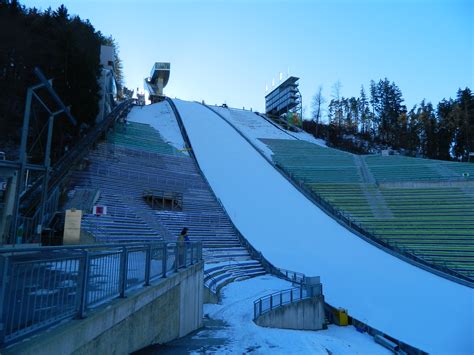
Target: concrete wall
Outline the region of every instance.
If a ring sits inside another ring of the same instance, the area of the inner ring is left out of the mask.
[[[319,330],[323,329],[325,316],[324,311],[324,298],[321,296],[311,298],[288,304],[270,311],[257,318],[255,321],[256,325],[267,327],[288,329],[309,330]]]
[[[164,343],[185,335],[202,326],[203,308],[203,263],[199,263],[167,278],[161,280],[155,285],[141,289],[123,299],[117,299],[88,314],[87,318],[80,320],[72,320],[56,328],[45,331],[9,348],[0,350],[2,354],[32,354],[36,355],[49,354],[126,354],[143,348],[154,343]]]
[[[204,301],[204,303],[213,304],[218,304],[219,300],[219,299],[218,295],[214,293],[207,287],[203,287]]]

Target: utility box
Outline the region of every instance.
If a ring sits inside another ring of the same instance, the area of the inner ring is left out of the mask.
[[[333,315],[334,323],[340,326],[347,326],[348,324],[348,317],[347,310],[342,308],[338,308],[333,310]]]
[[[63,244],[80,244],[81,223],[82,215],[82,210],[70,209],[66,210],[65,219],[64,231],[63,238]]]

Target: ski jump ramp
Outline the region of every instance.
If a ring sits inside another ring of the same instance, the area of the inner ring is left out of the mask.
[[[174,100],[200,165],[214,191],[243,235],[276,266],[304,273],[309,276],[320,275],[324,285],[326,301],[333,306],[347,308],[350,315],[391,336],[430,353],[463,353],[470,354],[474,352],[474,289],[455,283],[405,262],[364,241],[343,227],[308,200],[263,158],[247,141],[226,122],[206,107],[197,103]]]

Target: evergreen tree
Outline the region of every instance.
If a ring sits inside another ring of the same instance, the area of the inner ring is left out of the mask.
[[[354,98],[356,97],[351,97],[348,101],[348,105],[350,113],[350,121],[349,128],[352,133],[358,133],[359,131],[359,123],[360,119],[359,116],[359,104],[358,99]]]
[[[400,148],[407,149],[408,145],[409,136],[409,132],[408,117],[407,112],[402,112],[398,118],[398,122],[397,125],[399,130],[396,143],[395,148]]]
[[[382,141],[393,145],[397,143],[397,137],[399,133],[399,129],[398,125],[399,121],[399,116],[404,112],[406,112],[406,107],[402,104],[403,100],[400,89],[392,81],[392,84],[386,77],[384,80],[380,80],[376,85],[372,80],[371,85],[371,90],[374,112],[377,118],[378,128],[378,135]]]
[[[332,99],[331,101],[333,106],[334,116],[334,121],[336,126],[340,128],[343,124],[344,119],[343,116],[343,106],[341,98],[341,95],[342,85],[340,81],[338,81],[333,85],[332,90]]]
[[[370,98],[368,98],[362,85],[359,98],[352,97],[348,98],[341,96],[341,83],[337,82],[333,87],[332,96],[327,109],[329,124],[325,126],[321,125],[318,129],[325,131],[329,145],[358,153],[370,150],[377,142],[377,150],[380,145],[400,150],[404,154],[436,159],[469,161],[470,154],[474,152],[474,96],[470,88],[458,89],[456,99],[442,100],[435,108],[431,103],[424,100],[407,112],[401,91],[396,84],[386,78],[377,82],[371,80],[370,85]],[[351,134],[359,138],[353,141],[344,136]],[[309,127],[314,130],[314,125],[305,125]],[[474,162],[472,156],[470,161]]]
[[[361,123],[360,130],[363,135],[364,134],[369,132],[370,122],[371,118],[368,100],[363,86],[361,86],[360,95],[358,102],[359,108],[358,106],[358,110],[360,117],[360,125]]]
[[[18,143],[23,119],[24,101],[27,88],[32,85],[37,84],[38,80],[33,73],[35,67],[40,68],[48,79],[53,79],[53,87],[65,104],[71,106],[71,112],[78,122],[77,127],[73,127],[62,116],[55,120],[53,150],[53,160],[61,155],[66,145],[71,145],[81,126],[94,124],[98,110],[99,90],[98,79],[100,75],[100,65],[99,61],[101,37],[88,20],[84,21],[77,16],[71,17],[66,7],[61,5],[56,11],[49,8],[41,12],[35,8],[27,9],[15,1],[0,1],[0,128],[0,140],[9,140]],[[48,118],[46,112],[38,107],[34,106],[32,112],[40,123]],[[54,102],[44,94],[43,100],[54,110],[56,109]],[[32,129],[32,135],[40,133]]]
[[[432,158],[436,158],[438,149],[437,146],[438,141],[437,132],[437,124],[435,114],[435,112],[431,103],[427,103],[423,100],[420,105],[417,113],[421,128],[419,140],[420,142],[420,150],[421,154],[425,157]]]
[[[420,138],[422,135],[422,126],[417,113],[418,109],[416,105],[409,111],[407,118],[408,130],[408,138],[405,147],[412,155],[416,155],[420,153]]]
[[[454,154],[457,159],[464,161],[469,161],[469,153],[474,151],[474,97],[470,89],[467,88],[463,90],[459,89],[457,95],[456,104],[453,111],[454,118],[456,126],[455,135]]]
[[[451,148],[453,143],[456,126],[456,123],[454,119],[453,111],[455,103],[452,99],[448,100],[443,100],[439,103],[437,108],[438,126],[438,151],[437,158],[444,160],[451,160],[452,156]]]
[[[374,138],[376,134],[379,130],[380,122],[380,117],[375,113],[380,112],[381,109],[379,93],[378,89],[374,81],[372,79],[370,82],[370,95],[371,117],[371,133]]]

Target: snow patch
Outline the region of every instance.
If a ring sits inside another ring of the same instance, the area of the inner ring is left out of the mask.
[[[253,322],[253,301],[263,296],[291,287],[291,283],[271,276],[266,275],[227,285],[222,290],[222,304],[204,304],[204,310],[211,318],[225,321],[228,326],[217,330],[210,329],[197,334],[195,338],[207,337],[228,339],[229,341],[215,350],[216,354],[238,353],[242,354],[251,352],[257,354],[334,354],[390,354],[390,352],[374,342],[371,336],[359,333],[354,327],[340,327],[331,325],[327,330],[315,331],[302,331],[260,327]]]
[[[160,135],[164,141],[179,150],[183,150],[185,147],[184,141],[182,137],[176,120],[173,112],[168,102],[165,101],[155,104],[143,106],[136,106],[132,108],[127,118],[129,121],[148,124],[158,130]],[[188,151],[183,151],[184,154],[189,155]]]

